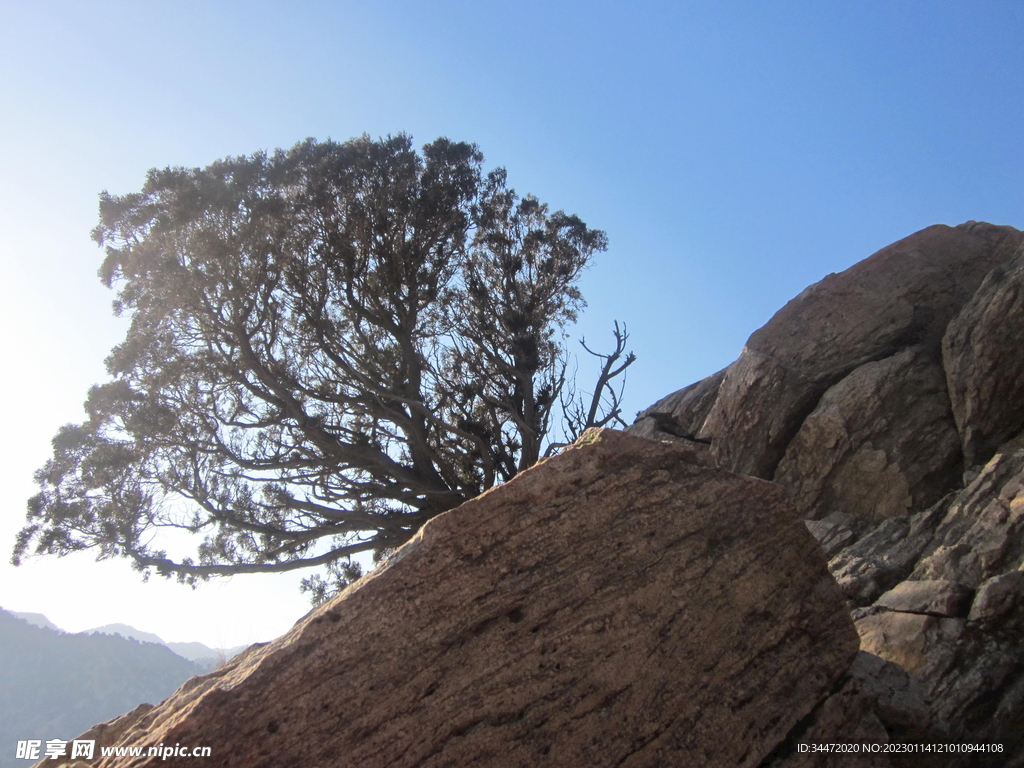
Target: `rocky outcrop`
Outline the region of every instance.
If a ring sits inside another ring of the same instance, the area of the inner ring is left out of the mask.
[[[1024,234],[1012,228],[970,221],[957,227],[932,226],[885,248],[842,273],[833,274],[802,292],[750,337],[737,362],[710,377],[674,393],[644,411],[627,431],[641,436],[705,444],[710,463],[780,483],[790,491],[801,515],[810,520],[844,520],[844,525],[828,527],[846,545],[886,519],[903,518],[895,527],[906,526],[908,516],[928,509],[972,478],[1000,445],[1024,430],[1024,358],[1018,350],[1024,331]]]
[[[1007,263],[992,270],[979,289],[949,325],[943,338],[942,349],[954,417],[962,436],[965,464],[969,468],[985,463],[992,457],[997,447],[1024,428],[1024,354],[1020,354],[1024,330],[1024,250]]]
[[[971,223],[928,228],[805,290],[751,337],[738,360],[723,371],[665,398],[641,413],[629,436],[602,429],[507,483],[431,521],[381,568],[313,612],[275,643],[252,648],[213,674],[192,679],[167,701],[92,731],[104,746],[213,745],[205,765],[460,766],[758,766],[769,767],[1024,765],[1024,416],[1021,354],[1024,235],[1011,228]],[[896,757],[873,749],[856,756],[809,753],[807,743],[844,742],[871,746],[892,742],[1000,744],[996,754],[922,753]],[[159,756],[94,760],[104,766],[192,765],[194,759]]]
[[[886,744],[913,742],[922,743],[947,743],[948,734],[930,710],[920,685],[899,666],[862,650],[833,694],[826,699],[791,732],[790,736],[764,764],[764,768],[831,768],[838,766],[861,768],[929,768],[947,765],[950,761],[927,754],[897,755],[883,751]],[[839,754],[801,752],[800,745],[836,744],[856,745],[862,750],[855,754]],[[864,745],[878,745],[879,752],[863,751]]]
[[[936,350],[949,323],[971,297],[989,272],[1007,261],[1024,240],[1023,234],[1011,228],[973,222],[956,227],[935,225],[889,246],[842,273],[830,275],[801,293],[751,336],[739,358],[729,369],[698,436],[713,440],[712,451],[720,466],[771,480],[791,440],[827,390],[863,364],[885,359],[913,345]]]
[[[850,616],[821,553],[778,485],[694,464],[691,449],[595,429],[562,453],[431,522],[382,567],[300,621],[287,635],[269,645],[252,648],[213,674],[196,678],[159,706],[139,714],[117,744],[212,745],[215,754],[201,761],[207,766],[574,766],[757,766],[793,738],[791,732],[845,684],[859,644]],[[195,759],[103,758],[102,766],[193,765]]]
[[[703,418],[693,435],[709,441],[708,459],[718,465],[775,481],[787,488],[826,556],[855,618],[863,650],[906,671],[927,703],[931,733],[946,733],[951,740],[1002,744],[1003,751],[985,758],[985,765],[1024,766],[1024,353],[1024,232],[971,221],[958,227],[930,227],[807,289],[751,336],[739,359],[722,373],[679,392],[673,421],[690,425]],[[871,731],[878,706],[858,721],[863,702],[848,690],[803,725],[834,730],[844,718],[852,730]],[[687,392],[714,392],[714,402],[686,411]],[[640,420],[629,430],[661,440],[667,436]],[[967,765],[981,758],[961,755],[948,764]],[[793,752],[792,765],[820,764]]]
[[[717,398],[721,384],[725,377],[728,369],[724,369],[709,377],[669,395],[638,414],[635,424],[630,427],[628,431],[642,437],[666,439],[681,438],[692,442],[698,440],[697,435]]]
[[[962,465],[959,436],[952,416],[941,359],[916,345],[879,361],[863,364],[826,391],[790,441],[773,479],[790,489],[799,512],[807,518],[823,517],[838,510],[875,522],[930,506],[958,483]]]
[[[901,666],[920,682],[936,716],[947,723],[954,738],[1003,744],[1009,765],[1019,765],[1024,752],[1024,570],[1024,448],[1017,440],[1004,445],[966,488],[921,513],[888,521],[889,535],[879,536],[880,527],[842,551],[829,563],[843,590],[859,608],[854,613],[863,648]]]

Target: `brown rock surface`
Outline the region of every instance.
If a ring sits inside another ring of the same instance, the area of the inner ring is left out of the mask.
[[[930,754],[894,754],[885,752],[884,745],[894,743],[939,743],[949,739],[943,724],[934,718],[921,684],[912,679],[902,668],[872,653],[860,651],[835,691],[792,731],[789,737],[763,765],[764,768],[886,768],[893,765],[914,768],[943,768],[951,763],[949,756]],[[812,744],[849,743],[858,749],[855,753],[812,752]]]
[[[833,274],[802,292],[750,337],[738,361],[730,367],[700,435],[713,440],[712,450],[720,466],[759,477],[771,478],[790,441],[821,395],[832,385],[863,364],[889,357],[907,346],[937,347],[949,322],[974,293],[990,270],[1008,260],[1024,240],[1024,234],[1010,227],[971,222],[957,227],[932,226],[889,246],[839,274]]]
[[[826,391],[786,449],[786,453],[775,474],[775,480],[791,491],[799,514],[807,518],[822,517],[838,510],[872,522],[927,508],[943,496],[959,478],[961,462],[959,437],[952,415],[941,362],[921,346],[909,348],[883,360],[862,365]]]
[[[828,697],[807,721],[785,753],[764,764],[764,768],[892,768],[896,765],[882,750],[876,753],[864,749],[864,745],[884,745],[890,743],[889,734],[872,708],[872,704],[855,682],[848,681],[840,690]],[[812,751],[817,747],[831,744],[856,745],[860,751],[855,754]]]
[[[698,433],[716,399],[727,368],[669,395],[638,414],[636,422],[625,430],[629,434],[652,439],[683,438],[692,440]]]
[[[942,619],[922,614],[891,611],[881,611],[860,619],[857,623],[862,649],[898,665],[920,681],[936,656],[931,652],[940,640],[955,640],[958,633],[962,631],[963,622],[953,619]]]
[[[872,750],[865,746],[908,742],[937,743],[947,741],[947,735],[943,724],[935,720],[919,685],[900,667],[873,654],[861,651],[835,691],[791,732],[789,739],[763,764],[764,768],[886,768],[891,765],[906,768],[939,768],[951,762],[943,756],[895,754]],[[838,744],[855,745],[859,751],[852,753],[813,752],[812,745]]]
[[[976,293],[950,324],[943,339],[943,352],[953,410],[962,438],[966,467],[972,467],[987,462],[1000,444],[1024,429],[1024,286],[1024,247],[1003,267],[992,270]]]
[[[203,766],[552,766],[757,766],[825,696],[857,655],[857,635],[821,554],[778,486],[687,463],[688,450],[604,430],[588,432],[580,442],[511,481],[429,522],[388,564],[314,611],[277,642],[250,650],[210,676],[195,679],[141,718],[118,743],[208,745],[214,750]],[[194,765],[196,760],[107,759],[101,766]]]
[[[751,336],[739,359],[728,367],[699,435],[711,441],[710,455],[717,465],[775,480],[789,489],[809,528],[830,559],[829,566],[853,610],[864,648],[906,668],[928,699],[933,718],[948,725],[949,739],[1001,743],[1005,750],[983,764],[1024,767],[1024,365],[1020,341],[1024,336],[1024,232],[970,221],[960,227],[930,227],[807,289]],[[871,717],[857,721],[856,695],[848,693],[816,711],[833,724],[846,717],[852,728],[873,728]],[[672,417],[686,424],[699,410],[687,413],[684,389]],[[976,764],[971,756],[951,764]]]
[[[940,579],[941,580],[904,581],[882,595],[874,604],[888,610],[927,614],[943,617],[958,617],[967,615],[974,594],[973,590],[959,583]]]
[[[765,353],[751,347],[748,342],[737,361],[728,368],[717,398],[698,436],[711,441],[713,457],[719,465],[744,474],[771,479],[787,445],[796,433],[805,416],[813,410],[820,396],[841,374],[825,381],[817,380]]]
[[[1020,639],[1006,633],[986,631],[962,619],[889,611],[882,611],[857,620],[863,649],[902,667],[921,687],[936,720],[948,724],[952,741],[1003,743],[1006,757],[1023,754],[1024,732],[1020,727],[1024,690],[1020,667]]]

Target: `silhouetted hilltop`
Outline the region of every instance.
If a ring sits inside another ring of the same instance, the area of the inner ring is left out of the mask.
[[[84,630],[84,633],[91,634],[119,635],[125,638],[132,639],[145,643],[154,643],[164,645],[168,644],[156,634],[141,631],[129,625],[118,623],[115,623]]]
[[[52,622],[44,615],[40,613],[24,612],[11,612],[12,615],[27,622],[32,625],[39,627],[51,629],[57,631],[61,631],[59,627]]]

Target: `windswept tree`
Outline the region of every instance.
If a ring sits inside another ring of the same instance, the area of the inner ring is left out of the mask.
[[[605,234],[508,187],[504,169],[485,174],[477,147],[440,138],[416,153],[407,135],[374,141],[366,136],[343,143],[306,141],[287,151],[225,159],[206,168],[151,170],[141,193],[101,196],[96,241],[107,249],[100,278],[117,292],[115,310],[131,317],[127,337],[105,361],[112,381],[90,389],[85,423],[64,426],[53,440],[54,455],[35,476],[40,487],[14,549],[15,564],[28,553],[60,555],[93,548],[101,559],[123,555],[147,574],[152,570],[190,582],[216,575],[326,566],[338,585],[359,572],[349,556],[368,550],[383,554],[406,541],[426,521],[534,464],[542,454],[565,386],[564,329],[584,304],[576,283],[593,254],[606,248]],[[161,530],[180,530],[202,537],[195,558],[168,555]],[[592,418],[570,420],[570,433],[600,421],[596,408]],[[321,598],[328,586],[318,575],[305,583]]]

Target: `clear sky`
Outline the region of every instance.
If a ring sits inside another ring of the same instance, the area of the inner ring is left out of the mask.
[[[639,359],[629,373],[626,407],[629,414],[733,361],[748,335],[804,287],[927,225],[977,219],[1024,228],[1024,5],[1018,2],[874,1],[729,2],[469,2],[67,2],[8,0],[0,4],[0,238],[2,419],[0,532],[5,562],[34,488],[31,473],[48,459],[49,441],[61,424],[80,420],[87,387],[105,379],[102,361],[124,332],[96,275],[102,254],[89,238],[101,189],[119,194],[139,190],[149,167],[205,165],[221,157],[292,145],[305,137],[343,139],[408,132],[421,144],[442,135],[479,144],[490,166],[506,166],[512,185],[607,231],[612,248],[596,260],[581,286],[590,305],[574,334],[603,345],[616,318],[627,323]],[[0,566],[0,607],[43,613],[69,631],[120,621],[173,641],[197,640],[219,647],[273,638],[309,609],[294,576],[234,578],[193,590],[156,578],[146,585],[124,562],[97,563],[87,555]]]

